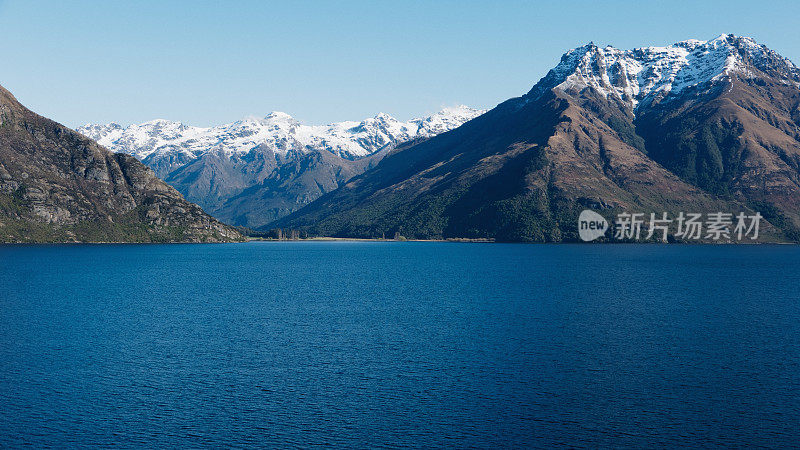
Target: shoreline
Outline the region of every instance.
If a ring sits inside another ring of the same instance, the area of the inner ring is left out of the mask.
[[[667,242],[652,242],[648,241],[634,242],[627,241],[595,242],[570,241],[554,242],[523,242],[497,241],[493,239],[449,238],[443,239],[396,239],[362,238],[317,237],[302,239],[272,239],[256,237],[246,237],[244,241],[214,242],[178,241],[174,242],[114,242],[110,241],[94,242],[0,242],[0,247],[7,246],[61,246],[94,245],[102,246],[119,245],[133,246],[140,245],[200,245],[241,244],[255,242],[270,242],[275,243],[286,242],[377,242],[417,242],[440,243],[509,244],[574,245],[654,245],[664,246],[677,245],[702,246],[741,246],[764,245],[798,245],[798,242],[783,242],[779,241],[765,242],[687,242],[683,241]]]
[[[796,245],[800,243],[775,241],[776,242],[700,242],[678,241],[671,242],[633,241],[586,242],[580,241],[545,242],[526,242],[498,241],[491,239],[450,238],[444,239],[405,239],[355,238],[323,237],[318,237],[302,239],[268,239],[253,237],[246,242],[365,242],[422,242],[463,243],[521,244],[566,245],[654,245],[665,246],[678,245],[701,246],[740,246],[763,245]]]
[[[473,239],[461,238],[439,239],[392,239],[370,238],[351,238],[329,237],[317,237],[302,239],[269,239],[254,237],[250,237],[247,241],[281,242],[307,242],[311,241],[322,242],[348,241],[359,242],[458,242],[481,243],[495,243],[495,239]]]

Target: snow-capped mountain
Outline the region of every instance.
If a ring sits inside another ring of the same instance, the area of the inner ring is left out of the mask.
[[[126,127],[115,124],[82,126],[77,130],[113,151],[130,154],[141,160],[185,196],[222,220],[232,224],[258,227],[299,208],[373,166],[392,148],[407,141],[430,137],[454,129],[484,112],[464,106],[444,109],[430,116],[403,122],[383,113],[361,121],[348,121],[319,126],[302,124],[287,114],[275,111],[262,118],[248,118],[233,123],[207,128],[197,127],[161,119]]]
[[[798,85],[800,81],[800,71],[792,62],[751,38],[731,35],[723,35],[708,41],[688,40],[664,47],[646,47],[629,50],[622,50],[609,46],[602,49],[591,43],[574,49],[564,54],[559,63],[527,96],[526,101],[534,100],[553,87],[566,91],[575,91],[590,86],[606,96],[615,97],[630,106],[634,112],[641,106],[664,100],[690,90],[703,87],[736,73],[745,77],[751,75],[751,67]]]
[[[681,211],[709,212],[734,211],[760,212],[765,220],[764,236],[800,242],[800,73],[793,63],[750,38],[726,35],[707,41],[689,40],[668,46],[622,50],[590,44],[570,51],[526,95],[508,100],[450,133],[397,149],[375,167],[291,215],[273,222],[270,226],[305,230],[314,235],[353,237],[403,236],[426,239],[461,238],[489,238],[512,241],[551,241],[580,240],[576,220],[585,208],[601,212],[609,221],[622,212],[678,215]]]
[[[281,156],[318,150],[326,150],[343,158],[353,160],[369,155],[387,146],[422,137],[429,137],[457,127],[484,112],[463,106],[448,108],[430,116],[403,122],[383,113],[361,121],[348,121],[319,126],[302,124],[286,113],[273,112],[262,118],[248,118],[228,124],[206,128],[191,126],[176,122],[160,119],[126,127],[113,123],[105,125],[88,124],[76,130],[114,151],[130,154],[141,160],[158,156],[181,154],[185,160],[197,158],[210,151],[221,152],[228,155],[243,154],[260,145],[268,147]]]

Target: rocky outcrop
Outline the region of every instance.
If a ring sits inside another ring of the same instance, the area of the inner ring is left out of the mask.
[[[176,190],[157,178],[151,170],[131,156],[112,153],[86,137],[55,122],[37,115],[23,106],[4,88],[0,87],[0,242],[221,242],[242,240],[242,236],[236,231],[204,213],[201,208],[185,200]]]

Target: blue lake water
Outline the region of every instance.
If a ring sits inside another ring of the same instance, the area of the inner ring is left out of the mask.
[[[693,446],[798,445],[800,416],[800,246],[537,245],[365,242],[263,243],[222,245],[64,246],[0,246],[0,446],[146,445],[151,446],[457,446]]]

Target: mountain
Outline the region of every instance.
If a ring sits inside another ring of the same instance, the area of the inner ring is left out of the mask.
[[[112,153],[86,137],[59,124],[35,114],[23,106],[4,88],[0,87],[0,242],[221,242],[242,240],[238,232],[207,215],[198,206],[188,202],[173,188],[157,178],[152,171],[131,156]]]
[[[779,239],[800,239],[800,72],[793,63],[749,38],[725,35],[709,41],[688,40],[669,46],[622,50],[590,44],[568,51],[554,68],[522,97],[511,99],[463,126],[420,143],[398,147],[373,168],[292,215],[273,223],[272,227],[302,228],[319,235],[360,237],[391,236],[397,232],[408,237],[425,238],[462,237],[520,241],[550,241],[577,240],[577,214],[586,207],[601,211],[610,218],[622,211],[651,213],[760,211]]]
[[[227,223],[252,227],[262,226],[299,208],[372,166],[391,148],[403,142],[425,139],[458,126],[483,112],[463,106],[445,109],[428,117],[401,122],[384,113],[359,122],[350,121],[321,126],[303,125],[286,113],[274,112],[263,118],[250,118],[229,124],[208,128],[193,127],[176,122],[160,120],[125,127],[115,124],[82,126],[78,131],[115,151],[135,156],[188,198]]]

